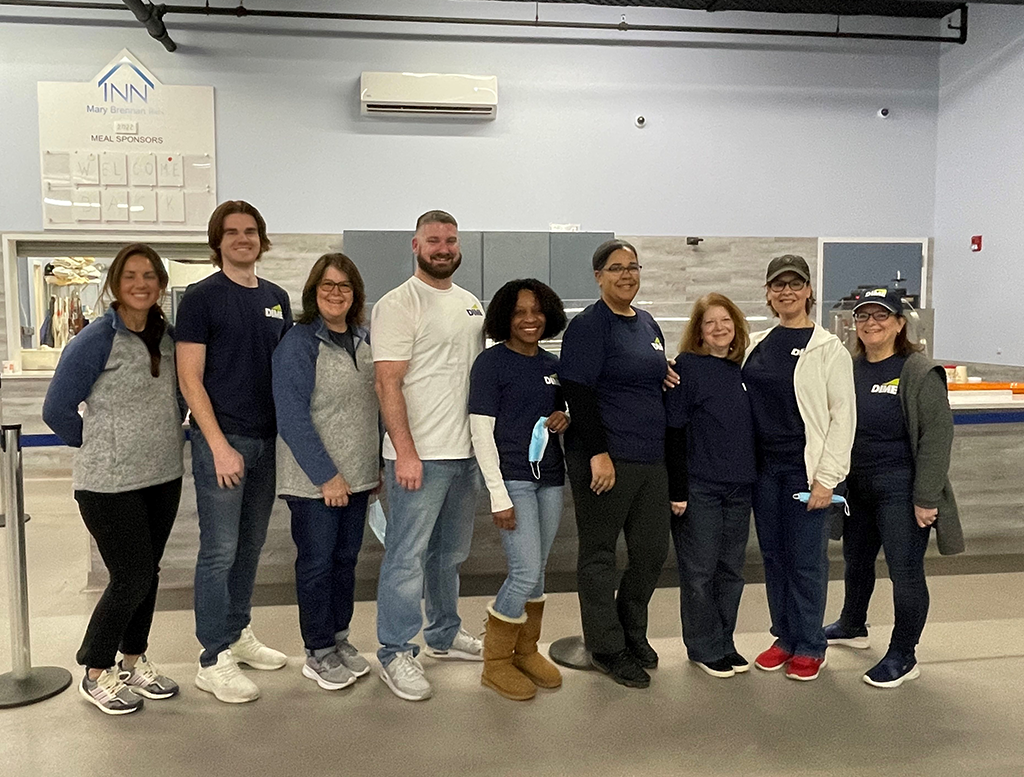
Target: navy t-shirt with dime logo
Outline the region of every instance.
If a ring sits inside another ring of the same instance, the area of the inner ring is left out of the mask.
[[[851,469],[857,473],[911,467],[913,463],[909,437],[901,404],[900,389],[900,376],[907,357],[894,355],[873,364],[862,357],[854,361],[854,379],[857,409],[856,433],[851,454]]]
[[[288,295],[282,288],[261,278],[254,289],[233,282],[221,271],[187,288],[176,313],[175,329],[177,341],[201,343],[207,347],[203,382],[222,432],[256,438],[270,438],[276,435],[276,422],[272,391],[271,358],[280,340],[292,325],[292,316]]]
[[[602,422],[606,435],[609,455],[614,459],[638,463],[663,462],[666,421],[662,387],[667,371],[664,335],[653,317],[645,310],[635,309],[635,316],[619,316],[600,299],[576,316],[570,323],[563,337],[561,356],[561,378],[592,388],[596,393]],[[570,425],[566,435],[567,448],[573,450],[575,425]]]
[[[801,461],[806,442],[804,424],[798,408],[794,386],[794,374],[797,361],[811,338],[813,327],[791,328],[776,326],[750,353],[741,372],[750,398],[759,453],[764,456]]]
[[[471,414],[489,416],[495,419],[494,437],[499,456],[501,475],[504,480],[528,481],[553,486],[564,485],[564,464],[560,436],[551,432],[540,464],[540,479],[534,478],[529,461],[529,449],[533,429],[538,419],[564,409],[559,380],[559,358],[541,348],[535,356],[527,356],[513,351],[502,342],[480,353],[474,362],[470,377],[469,410]]]

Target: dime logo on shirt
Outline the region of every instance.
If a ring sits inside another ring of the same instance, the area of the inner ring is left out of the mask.
[[[656,337],[654,341],[651,344],[655,351],[665,351],[659,337]]]
[[[484,315],[483,311],[479,308],[478,304],[474,304],[472,308],[468,309],[466,311],[469,316],[482,316]]]
[[[799,357],[800,356],[804,353],[805,349],[801,348],[794,348],[791,352],[791,356]]]
[[[283,320],[282,306],[279,304],[271,308],[265,308],[265,316],[267,317],[279,319]]]
[[[896,378],[884,384],[874,384],[871,389],[871,393],[881,393],[893,395],[898,395],[899,378]]]
[[[545,384],[555,386],[560,386],[557,374],[553,374],[549,376],[544,376],[544,380]]]

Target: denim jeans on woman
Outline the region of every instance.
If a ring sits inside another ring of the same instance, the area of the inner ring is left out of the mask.
[[[423,461],[422,486],[412,492],[396,483],[394,460],[385,461],[385,482],[388,499],[388,510],[384,557],[380,569],[378,592],[378,657],[382,665],[388,665],[396,653],[411,651],[417,655],[419,648],[412,641],[424,624],[420,600],[425,600],[426,625],[423,639],[433,648],[447,651],[462,625],[458,614],[459,576],[461,565],[469,555],[472,538],[479,471],[475,458]]]
[[[347,634],[353,612],[355,569],[362,541],[369,495],[369,490],[350,495],[347,506],[341,507],[327,506],[322,499],[285,498],[291,514],[291,533],[297,548],[295,569],[300,628],[305,648],[308,652],[334,647],[338,634]]]
[[[535,482],[506,480],[504,484],[515,509],[516,525],[514,530],[500,530],[502,544],[507,558],[508,574],[497,595],[494,607],[497,612],[509,618],[520,618],[524,613],[526,601],[543,596],[546,562],[560,523],[563,505],[563,486],[545,486]]]
[[[913,657],[926,621],[930,600],[925,577],[924,560],[931,528],[920,528],[916,522],[913,503],[913,471],[910,467],[866,473],[851,473],[848,479],[848,497],[851,514],[843,520],[843,550],[845,562],[845,598],[840,623],[855,631],[865,627],[869,602],[875,586],[875,564],[879,549],[883,547],[893,589],[895,621],[889,649],[900,651],[908,659]]]
[[[753,490],[753,506],[756,531],[764,565],[766,589],[772,625],[771,633],[776,637],[777,646],[788,653],[820,659],[825,655],[827,643],[822,627],[827,594],[828,568],[827,550],[830,508],[808,511],[805,504],[794,499],[793,494],[809,490],[804,461],[769,459],[759,462],[758,479]]]
[[[680,606],[683,636],[689,660],[706,662],[718,660],[736,651],[733,636],[744,585],[743,570],[749,533],[751,506],[751,486],[690,480],[686,512],[681,516],[672,516],[671,525],[678,564],[680,583]]]
[[[194,590],[195,600],[196,634],[203,647],[200,662],[203,667],[216,664],[218,655],[237,639],[251,619],[251,601],[259,559],[265,540],[275,497],[276,475],[275,438],[254,438],[230,434],[226,435],[228,442],[244,459],[244,476],[235,488],[221,488],[218,484],[212,451],[198,427],[193,426],[191,433],[192,468],[194,477],[200,533],[200,546],[196,565]]]

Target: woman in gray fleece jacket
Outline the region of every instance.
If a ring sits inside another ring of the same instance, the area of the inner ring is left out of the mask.
[[[868,648],[867,611],[875,580],[875,563],[880,547],[884,550],[894,594],[895,623],[887,654],[862,677],[871,686],[891,689],[919,676],[915,650],[927,618],[929,598],[924,569],[924,557],[932,527],[936,529],[939,552],[950,555],[963,551],[963,538],[956,504],[948,477],[953,428],[944,371],[920,353],[920,348],[908,340],[902,300],[896,291],[885,288],[867,291],[853,310],[859,339],[854,374],[857,403],[857,426],[848,481],[849,515],[833,528],[834,538],[841,534],[846,565],[844,605],[840,619],[824,628],[829,644]]]
[[[110,581],[94,611],[76,660],[87,669],[79,689],[82,696],[108,715],[128,714],[142,708],[142,698],[165,699],[178,693],[178,685],[158,672],[145,656],[158,586],[159,563],[177,512],[183,472],[182,418],[178,402],[172,334],[159,305],[168,283],[168,275],[158,254],[146,244],[131,244],[121,250],[110,265],[102,295],[114,299],[107,313],[83,329],[64,349],[43,405],[43,419],[68,446],[77,448],[73,470],[74,495],[84,521],[108,568]],[[85,402],[84,418],[77,410]],[[123,660],[115,662],[119,649]]]

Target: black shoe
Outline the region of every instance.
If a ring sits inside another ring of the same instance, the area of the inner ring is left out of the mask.
[[[748,672],[750,668],[749,662],[741,655],[737,652],[733,652],[726,655],[723,660],[727,661],[733,668],[735,673],[741,673]]]
[[[598,670],[608,675],[616,682],[627,687],[636,688],[647,688],[650,683],[650,676],[641,668],[628,650],[624,649],[616,653],[592,653],[591,658],[591,664]]]
[[[658,667],[659,658],[658,654],[645,639],[642,643],[627,643],[627,650],[641,668],[646,669],[652,669]]]
[[[726,658],[722,658],[711,661],[693,661],[698,667],[711,676],[718,678],[726,678],[734,676],[735,670],[732,664]]]

